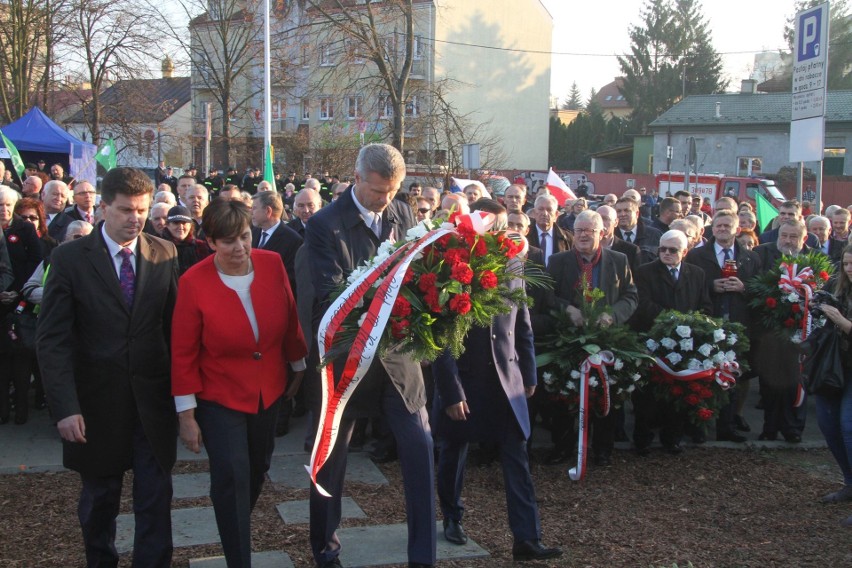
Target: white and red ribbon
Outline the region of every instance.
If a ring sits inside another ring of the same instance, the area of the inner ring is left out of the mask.
[[[740,373],[738,362],[726,362],[722,363],[717,367],[705,370],[691,370],[675,371],[669,367],[667,363],[659,357],[655,357],[655,365],[666,375],[672,379],[685,382],[689,382],[697,380],[706,380],[714,379],[724,391],[736,386],[736,378]]]
[[[809,304],[813,294],[813,289],[811,285],[814,275],[812,268],[806,267],[797,273],[798,265],[794,264],[780,263],[781,274],[778,285],[781,291],[786,294],[796,293],[804,298],[803,315],[801,325],[801,340],[804,341],[810,335],[811,329],[811,319],[809,311]]]
[[[309,465],[305,466],[319,494],[329,497],[329,493],[317,483],[317,474],[329,458],[339,433],[339,426],[345,408],[355,390],[372,363],[378,350],[385,328],[411,262],[428,246],[445,235],[455,233],[453,228],[443,227],[431,231],[415,241],[405,243],[381,263],[364,272],[332,303],[322,318],[318,332],[319,357],[322,362],[333,344],[334,337],[349,314],[359,306],[368,290],[375,284],[386,270],[390,269],[376,291],[346,359],[340,380],[335,386],[333,361],[329,361],[321,370],[322,401],[318,427]],[[457,224],[469,224],[479,235],[487,232],[494,223],[494,215],[482,212],[477,212],[471,215],[461,215],[456,220]]]
[[[609,379],[606,367],[615,365],[615,355],[610,351],[604,350],[595,355],[591,355],[582,362],[580,369],[580,386],[578,426],[578,459],[577,466],[569,470],[568,475],[572,481],[581,481],[585,477],[588,443],[588,426],[589,382],[593,371],[596,371],[603,388],[603,404],[602,415],[607,416],[610,410]]]

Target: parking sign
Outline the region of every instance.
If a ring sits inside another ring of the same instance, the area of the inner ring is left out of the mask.
[[[798,13],[796,17],[795,42],[793,69],[792,104],[792,120],[797,120],[824,116],[826,92],[828,57],[828,37],[829,3],[824,3],[814,8]]]

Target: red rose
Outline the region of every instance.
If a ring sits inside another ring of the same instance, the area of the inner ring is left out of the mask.
[[[798,303],[791,305],[791,311],[795,314],[796,314],[800,313],[801,309],[801,307]]]
[[[826,271],[821,271],[819,274],[820,279],[824,280],[828,280],[830,276],[829,275]]]
[[[471,303],[469,294],[465,293],[461,293],[456,295],[450,299],[449,304],[450,309],[460,315],[467,314],[471,308]]]
[[[424,297],[424,301],[432,312],[439,313],[443,310],[439,302],[439,294],[436,288],[433,287],[426,292]]]
[[[425,293],[436,288],[437,276],[435,273],[429,272],[420,276],[418,283],[418,289]]]
[[[795,321],[793,318],[789,318],[783,322],[783,325],[788,328],[791,328],[795,326]]]
[[[399,320],[395,319],[391,319],[391,333],[394,339],[401,339],[405,338],[406,333],[408,330],[410,323],[407,319],[403,319]]]
[[[691,394],[684,397],[684,402],[690,406],[695,406],[699,404],[700,403],[700,399],[697,395],[693,394]]]
[[[711,398],[713,396],[713,392],[711,389],[707,388],[703,388],[699,394],[699,396],[703,399]]]
[[[486,255],[488,251],[488,247],[486,241],[480,237],[476,242],[473,247],[473,254],[478,257],[481,257]]]
[[[777,306],[777,302],[775,298],[770,297],[765,300],[765,305],[771,309],[773,309]]]
[[[672,385],[670,391],[673,396],[679,397],[682,396],[684,391],[682,387],[677,385]]]
[[[692,382],[688,384],[690,392],[698,393],[704,388],[700,383],[696,382]]]
[[[697,415],[699,419],[703,421],[707,421],[711,419],[714,415],[714,411],[707,408],[701,408],[697,410]]]
[[[396,300],[391,311],[391,315],[396,317],[400,317],[404,318],[411,314],[411,305],[407,299],[400,294],[396,299]]]
[[[463,284],[471,284],[474,275],[473,271],[467,263],[459,263],[452,267],[451,272],[451,278]]]
[[[480,284],[483,289],[492,289],[498,286],[498,278],[492,271],[488,270],[484,270],[480,278]]]

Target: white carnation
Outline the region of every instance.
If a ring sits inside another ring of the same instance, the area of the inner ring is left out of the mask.
[[[600,365],[602,361],[602,358],[600,354],[589,355],[589,360],[592,365]]]
[[[712,360],[710,359],[705,359],[703,363],[703,370],[707,370],[715,368],[717,364]]]
[[[616,359],[613,366],[616,371],[623,369],[624,363],[621,359],[616,358]]]
[[[715,342],[719,342],[725,339],[726,337],[725,331],[722,329],[717,329],[715,330],[714,331],[714,340]]]
[[[791,303],[797,303],[799,300],[799,296],[797,293],[793,292],[787,296],[787,300]]]
[[[713,346],[709,345],[711,344],[706,344],[701,345],[698,350],[700,354],[704,356],[704,357],[708,357],[712,352],[713,350]]]
[[[732,350],[730,350],[726,352],[726,358],[728,362],[736,362],[737,358],[737,357],[736,353]]]
[[[413,241],[423,237],[428,233],[429,227],[425,223],[421,222],[413,227],[407,231],[405,239],[407,241]]]
[[[571,371],[570,375],[572,379],[580,379],[581,375],[579,371],[575,370]]]
[[[553,374],[549,372],[544,372],[542,376],[543,379],[546,384],[552,384],[553,380]],[[360,321],[359,323],[359,328],[360,326]]]
[[[393,253],[396,249],[396,247],[392,241],[389,239],[380,244],[377,251],[376,260],[380,259],[383,261]]]
[[[646,342],[646,346],[650,352],[652,352],[656,351],[659,346],[659,345],[656,341],[652,339],[648,339]]]
[[[635,385],[631,384],[625,388],[626,392],[631,393],[635,390]]]
[[[691,335],[691,328],[688,326],[677,326],[675,330],[675,331],[680,337],[685,338],[689,338]]]
[[[589,380],[589,386],[593,388],[598,386],[598,381],[596,377],[590,377]]]
[[[715,364],[718,365],[727,362],[727,358],[725,353],[720,351],[714,355],[712,359]]]
[[[693,340],[694,339],[690,338],[688,339],[684,339],[680,341],[680,347],[682,351],[691,351],[693,348]]]
[[[566,384],[566,388],[570,391],[572,391],[577,390],[577,386],[575,383],[571,382],[570,382]]]
[[[636,373],[631,376],[631,379],[635,381],[639,381],[641,379],[641,375],[638,373]]]
[[[666,356],[666,358],[671,364],[676,365],[681,362],[683,358],[679,353],[673,352]]]
[[[670,338],[667,337],[661,340],[661,342],[662,346],[668,349],[673,349],[676,347],[677,343],[676,341]]]
[[[699,360],[692,358],[694,359],[690,359],[688,363],[687,368],[691,370],[699,370],[702,368],[702,364]]]
[[[727,341],[729,345],[733,345],[737,343],[738,337],[737,335],[732,333],[733,334],[730,334]]]

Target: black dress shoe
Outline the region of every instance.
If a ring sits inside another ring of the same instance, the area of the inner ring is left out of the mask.
[[[743,416],[734,416],[734,425],[737,430],[745,432],[750,432],[751,430],[750,426]]]
[[[664,450],[668,453],[672,455],[680,455],[683,451],[683,447],[678,443],[672,444],[664,445]]]
[[[786,442],[791,443],[798,444],[796,443],[801,443],[802,439],[800,434],[794,433],[784,433],[783,436]]]
[[[827,494],[819,500],[823,503],[840,503],[852,501],[852,485],[846,485],[838,491]]]
[[[320,568],[342,568],[342,565],[339,559],[336,557],[333,559],[317,565]]]
[[[448,542],[459,545],[467,544],[468,538],[460,522],[450,519],[446,519],[443,521],[444,529],[444,536]]]
[[[544,465],[559,465],[567,463],[573,459],[573,452],[567,450],[553,449],[545,457],[543,461]]]
[[[374,463],[382,464],[387,463],[395,462],[398,458],[396,447],[391,449],[375,449],[370,453],[370,457]]]
[[[547,547],[543,546],[540,540],[528,540],[521,542],[516,542],[513,546],[512,554],[515,561],[541,560],[559,557],[563,553],[560,547]]]
[[[275,433],[275,437],[283,437],[289,433],[289,422],[279,422],[276,426]]]
[[[742,443],[747,441],[747,437],[744,436],[733,431],[727,432],[718,433],[716,437],[717,441],[726,441],[738,443]]]
[[[777,433],[771,433],[763,432],[759,435],[758,440],[761,441],[773,441],[777,440]]]

